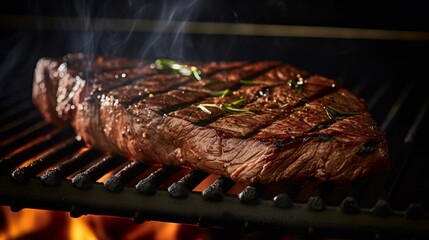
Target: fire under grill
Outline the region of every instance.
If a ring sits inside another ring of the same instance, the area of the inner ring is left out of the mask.
[[[265,185],[245,185],[226,178],[184,168],[151,166],[102,153],[94,149],[86,148],[83,142],[76,138],[72,129],[59,129],[45,122],[34,107],[31,100],[31,89],[21,89],[15,92],[10,92],[0,100],[0,204],[10,206],[11,211],[19,211],[24,208],[69,211],[72,218],[87,214],[104,215],[131,218],[138,224],[148,220],[195,224],[205,228],[213,227],[241,229],[245,231],[275,231],[288,233],[350,237],[362,236],[378,238],[383,237],[429,238],[429,164],[425,155],[425,144],[424,137],[427,132],[428,113],[429,97],[414,83],[399,87],[388,82],[372,83],[361,81],[342,83],[366,100],[373,115],[388,138],[392,165],[390,173],[376,175],[348,185],[336,185],[329,183],[305,182]]]

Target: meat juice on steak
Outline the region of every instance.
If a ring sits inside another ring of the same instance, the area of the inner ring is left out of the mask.
[[[93,58],[83,54],[71,54],[61,58],[41,58],[35,69],[33,93],[34,103],[48,122],[58,125],[72,125],[88,146],[146,163],[188,167],[210,173],[229,177],[235,181],[249,183],[267,183],[280,181],[313,179],[343,183],[347,183],[371,174],[387,169],[389,164],[387,142],[370,114],[364,101],[329,78],[310,74],[303,70],[278,61],[189,63],[185,65],[174,65],[172,69],[161,69],[153,63],[122,58]],[[194,72],[178,72],[177,66],[191,66],[201,74],[196,77]]]

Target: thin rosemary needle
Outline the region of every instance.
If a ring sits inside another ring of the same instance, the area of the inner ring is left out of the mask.
[[[161,70],[165,69],[169,69],[177,72],[181,75],[186,76],[192,76],[198,81],[202,79],[201,75],[201,71],[195,66],[191,66],[183,64],[181,64],[173,60],[167,59],[158,59],[155,61],[155,65],[157,69]]]

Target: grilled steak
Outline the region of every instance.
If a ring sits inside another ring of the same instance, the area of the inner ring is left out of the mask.
[[[278,61],[193,63],[180,64],[169,60],[160,60],[155,63],[118,58],[95,58],[82,54],[71,54],[61,58],[44,58],[39,61],[35,70],[33,101],[48,122],[58,125],[71,125],[89,146],[134,160],[152,164],[184,166],[214,174],[226,176],[238,182],[255,183],[266,183],[279,181],[315,179],[340,183],[346,183],[388,168],[388,152],[386,140],[368,111],[364,101],[326,77],[310,74],[305,71]]]

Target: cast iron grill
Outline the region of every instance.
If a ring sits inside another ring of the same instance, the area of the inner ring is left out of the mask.
[[[345,86],[367,100],[371,112],[388,138],[392,165],[390,173],[376,175],[347,185],[335,185],[330,183],[304,182],[293,182],[285,184],[259,185],[247,185],[235,182],[230,179],[184,168],[152,166],[136,162],[130,162],[118,156],[112,156],[87,147],[76,137],[71,129],[60,129],[45,122],[31,103],[31,89],[23,89],[0,99],[0,186],[0,204],[9,206],[13,212],[26,208],[68,211],[73,218],[86,214],[106,215],[133,218],[136,223],[152,220],[196,224],[202,227],[214,227],[233,228],[254,231],[274,230],[278,232],[346,237],[366,236],[376,238],[387,237],[429,238],[429,174],[429,164],[425,156],[424,136],[427,131],[427,125],[422,124],[428,120],[429,97],[412,82],[402,88],[388,82],[372,83],[361,81],[356,83],[344,82]]]

